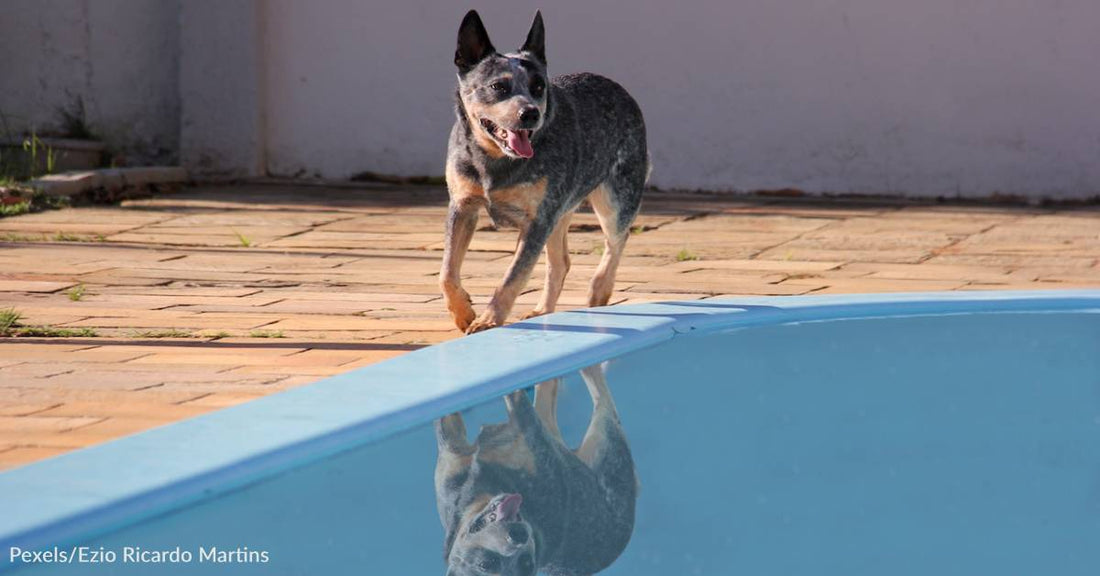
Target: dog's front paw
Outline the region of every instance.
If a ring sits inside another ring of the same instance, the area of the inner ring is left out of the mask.
[[[500,326],[503,323],[494,317],[491,311],[486,311],[466,328],[466,334],[472,334]]]
[[[467,293],[463,292],[461,296],[447,302],[448,309],[456,326],[463,331],[467,331],[473,321],[476,317],[472,304],[471,298]]]

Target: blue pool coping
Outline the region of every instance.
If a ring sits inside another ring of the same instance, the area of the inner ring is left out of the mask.
[[[685,334],[754,326],[845,319],[947,314],[1100,310],[1100,290],[1058,290],[1052,291],[954,292],[727,298],[618,306],[557,313],[447,342],[288,391],[0,473],[0,550],[52,548],[91,537],[228,492],[287,470],[423,424],[441,416],[497,398],[502,394]],[[0,572],[8,566],[6,553],[0,561]]]

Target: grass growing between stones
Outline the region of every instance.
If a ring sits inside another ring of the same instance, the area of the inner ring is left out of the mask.
[[[94,337],[99,336],[97,332],[90,328],[81,328],[73,329],[61,328],[45,325],[26,325],[22,323],[23,316],[19,311],[13,308],[0,310],[0,337],[44,337],[49,338]]]
[[[28,201],[16,202],[18,203],[0,205],[0,218],[12,216],[16,216],[29,213],[31,210],[31,203]]]
[[[253,241],[247,236],[237,230],[233,230],[234,235],[236,236],[241,247],[250,247],[253,245]]]
[[[86,292],[86,288],[83,284],[79,284],[69,289],[66,293],[68,297],[71,301],[81,301]]]
[[[31,242],[106,242],[106,238],[103,234],[87,235],[78,235],[61,232],[50,234],[46,233],[34,234],[24,234],[9,232],[0,233],[0,242],[24,243]]]
[[[23,315],[13,308],[8,308],[6,309],[0,310],[0,334],[5,333],[18,326]]]
[[[197,338],[201,336],[190,331],[175,329],[164,329],[162,330],[156,330],[134,331],[129,335],[133,338],[142,339],[182,338]]]
[[[690,250],[686,248],[683,248],[677,253],[676,258],[676,262],[693,261],[699,260],[698,256]]]
[[[33,191],[12,180],[5,178],[0,178],[0,218],[9,217],[69,207],[71,203],[68,198],[47,196],[41,193]]]
[[[277,330],[252,330],[250,333],[250,337],[255,338],[285,338],[284,332]]]

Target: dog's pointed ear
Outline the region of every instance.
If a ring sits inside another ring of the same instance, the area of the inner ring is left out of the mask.
[[[455,56],[455,63],[461,73],[466,73],[486,57],[496,52],[476,10],[470,10],[463,19],[458,34]]]
[[[521,51],[531,52],[543,65],[546,65],[545,46],[545,34],[543,20],[540,10],[536,12],[533,22]]]

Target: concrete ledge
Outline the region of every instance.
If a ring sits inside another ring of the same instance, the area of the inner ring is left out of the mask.
[[[153,185],[180,184],[188,181],[188,173],[184,168],[176,166],[154,166],[148,167],[122,168],[69,172],[47,176],[30,181],[29,185],[37,191],[50,196],[69,196],[100,189],[114,192],[129,188],[136,188]]]

